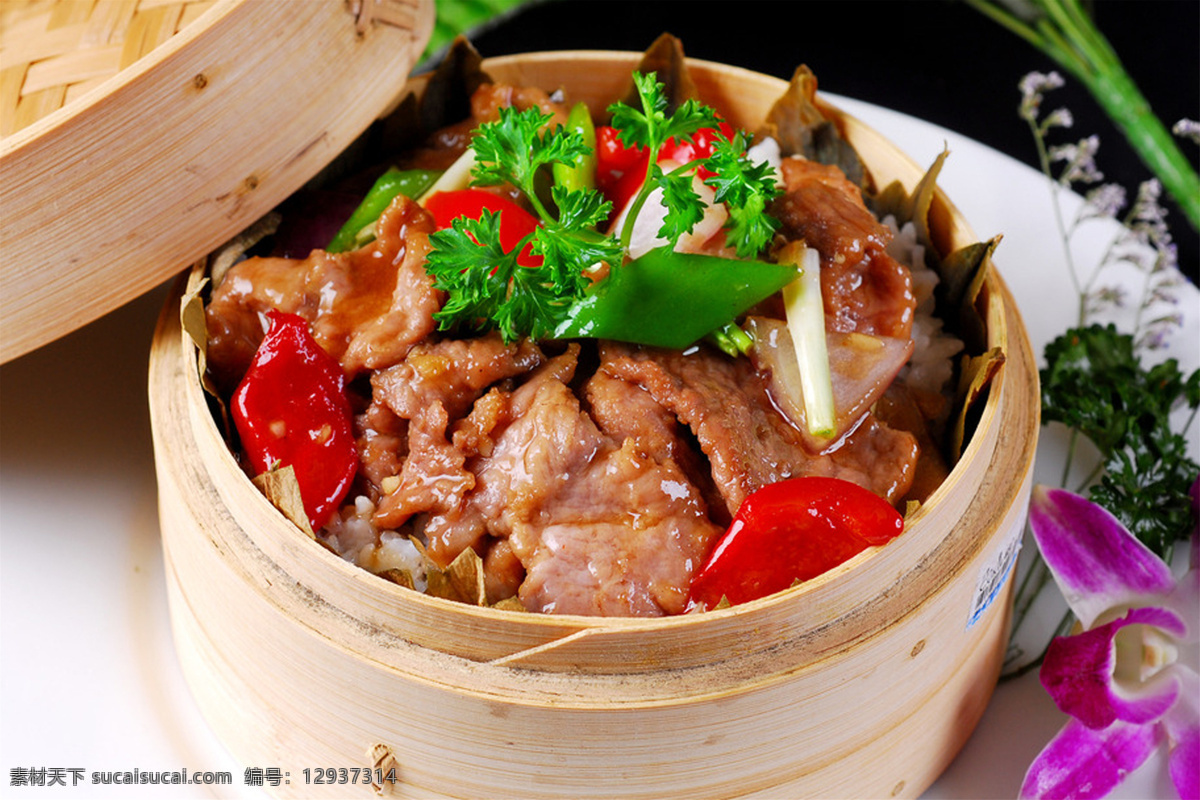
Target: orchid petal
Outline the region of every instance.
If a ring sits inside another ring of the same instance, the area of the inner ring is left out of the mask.
[[[1172,747],[1169,757],[1169,769],[1172,780],[1182,800],[1193,800],[1200,797],[1200,750],[1200,730],[1193,726]]]
[[[1158,720],[1175,703],[1180,691],[1179,682],[1168,673],[1161,673],[1158,680],[1143,682],[1140,673],[1125,684],[1117,681],[1117,635],[1125,627],[1135,625],[1149,625],[1175,633],[1183,629],[1183,622],[1169,610],[1157,608],[1132,609],[1125,617],[1075,635],[1055,638],[1050,644],[1040,671],[1041,682],[1059,708],[1091,729],[1105,728],[1116,720],[1140,724]],[[1141,663],[1143,646],[1139,640],[1134,657]]]
[[[1174,667],[1180,674],[1182,689],[1179,700],[1162,719],[1162,726],[1170,742],[1169,769],[1172,780],[1181,798],[1187,800],[1200,797],[1200,675],[1180,664]]]
[[[1198,477],[1189,491],[1192,501],[1192,511],[1196,526],[1190,538],[1189,557],[1189,569],[1179,582],[1180,597],[1176,599],[1179,610],[1190,609],[1189,613],[1183,619],[1200,620],[1200,477]],[[1188,641],[1195,641],[1200,638],[1197,634],[1196,628],[1194,624]]]
[[[1162,733],[1158,725],[1136,725],[1118,721],[1101,730],[1092,730],[1072,718],[1034,760],[1027,772],[1020,794],[1020,798],[1102,798],[1123,781],[1126,775],[1141,766],[1162,741]]]
[[[1069,606],[1086,629],[1092,627],[1100,615],[1109,610],[1165,596],[1175,588],[1176,582],[1168,566],[1155,554],[1126,530],[1112,514],[1102,507],[1068,491],[1040,486],[1034,488],[1030,511],[1030,524],[1039,548]]]

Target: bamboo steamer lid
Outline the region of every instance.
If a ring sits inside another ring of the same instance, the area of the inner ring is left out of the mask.
[[[287,4],[286,14],[274,0],[4,0],[0,5],[0,364],[65,334],[150,289],[237,233],[300,187],[361,133],[393,100],[433,30],[433,0],[309,0]]]
[[[991,383],[972,438],[950,476],[908,520],[904,535],[798,587],[731,609],[659,619],[603,618],[533,614],[470,606],[414,592],[357,568],[300,534],[241,473],[212,416],[199,380],[196,346],[181,328],[181,299],[197,289],[205,271],[199,264],[165,306],[151,352],[149,389],[170,610],[180,663],[197,703],[219,737],[243,764],[280,766],[291,782],[269,790],[280,797],[477,797],[510,798],[917,797],[935,780],[968,738],[992,694],[1007,645],[1012,581],[1006,579],[1023,532],[1039,420],[1036,364],[1020,317],[1000,276],[991,269],[975,303],[986,321],[988,346],[1006,354],[1002,370]],[[483,61],[483,69],[498,82],[557,88],[599,110],[622,90],[639,54],[588,51],[521,55]],[[734,67],[691,60],[699,93],[738,126],[754,125],[787,82]],[[881,185],[896,180],[911,190],[924,172],[875,131],[833,108],[827,108]],[[947,252],[977,241],[969,224],[939,191],[927,215],[934,245]],[[374,786],[312,783],[316,766],[359,770]]]

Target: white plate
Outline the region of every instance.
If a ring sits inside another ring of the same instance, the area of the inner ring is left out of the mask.
[[[0,368],[0,670],[0,758],[4,795],[137,798],[259,797],[262,793],[246,784],[244,771],[212,736],[188,695],[171,647],[156,507],[156,491],[146,399],[146,361],[154,323],[166,291],[161,287],[72,335]],[[982,239],[1004,234],[995,259],[1025,318],[1036,351],[1072,322],[1072,296],[1043,178],[1019,162],[948,131],[895,112],[840,97],[830,99],[885,134],[922,165],[929,165],[946,144],[952,152],[939,181]],[[1032,675],[999,687],[979,729],[927,798],[1015,798],[1027,764],[1065,721]],[[92,783],[94,773],[142,773],[227,771],[232,786],[117,786]],[[1115,797],[1138,798],[1175,796],[1157,759],[1130,778]],[[1182,308],[1188,325],[1175,339],[1184,369],[1196,369],[1200,294],[1189,286]],[[12,785],[20,770],[61,770],[67,785],[24,790]],[[1050,437],[1039,451],[1038,481],[1055,482],[1056,442]],[[1106,237],[1097,235],[1081,243],[1081,257],[1098,254]],[[353,766],[315,763],[313,768]]]

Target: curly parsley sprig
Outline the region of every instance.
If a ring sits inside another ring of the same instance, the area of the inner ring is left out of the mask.
[[[596,234],[595,227],[608,216],[612,206],[599,193],[588,190],[569,191],[555,185],[551,193],[557,214],[545,206],[536,188],[539,174],[556,163],[570,163],[588,149],[581,135],[560,126],[548,127],[551,116],[535,108],[522,111],[501,107],[498,121],[478,127],[472,143],[476,160],[472,184],[478,186],[512,185],[523,193],[542,223],[508,252],[500,245],[500,214],[485,212],[478,220],[456,219],[451,228],[430,235],[433,248],[427,258],[427,268],[437,287],[447,293],[447,301],[435,316],[442,328],[463,327],[478,330],[498,328],[506,342],[527,335],[538,337],[551,333],[571,303],[581,297],[589,282],[588,275],[597,263],[617,263],[623,254],[616,240]],[[523,266],[516,259],[528,244],[533,254],[543,257],[541,265]]]
[[[1174,358],[1146,368],[1136,353],[1133,336],[1119,333],[1114,325],[1093,324],[1068,330],[1045,347],[1047,366],[1041,370],[1043,419],[1062,423],[1087,438],[1096,446],[1102,461],[1103,476],[1090,489],[1090,498],[1110,510],[1145,544],[1162,557],[1168,557],[1174,543],[1187,537],[1194,528],[1189,490],[1200,468],[1188,455],[1186,438],[1172,428],[1170,416],[1176,407],[1187,406],[1194,415],[1200,403],[1200,370],[1185,376]]]
[[[764,163],[754,164],[745,155],[747,137],[740,131],[730,140],[719,133],[720,119],[713,109],[693,99],[684,102],[670,115],[664,86],[653,72],[645,74],[634,72],[633,77],[642,108],[638,110],[622,102],[609,105],[613,125],[625,147],[644,147],[649,153],[647,177],[635,198],[620,234],[622,245],[628,248],[636,218],[655,187],[661,188],[667,213],[659,235],[673,245],[684,234],[690,232],[703,216],[706,205],[692,187],[692,171],[701,165],[716,175],[704,181],[716,191],[715,201],[725,204],[730,215],[727,242],[743,258],[753,258],[769,243],[778,227],[778,222],[766,212],[769,203],[779,192],[770,166]],[[690,137],[705,128],[718,129],[713,154],[707,158],[694,160],[666,172],[658,164],[659,152],[669,140]]]
[[[551,124],[552,116],[535,109],[500,108],[497,120],[480,126],[473,132],[472,186],[510,186],[520,191],[538,218],[539,226],[508,251],[500,245],[500,214],[484,213],[479,220],[455,219],[451,228],[433,233],[427,267],[436,287],[447,293],[447,302],[435,316],[443,329],[461,327],[473,330],[499,329],[507,342],[523,336],[548,337],[560,328],[572,308],[596,285],[605,264],[611,273],[624,265],[634,220],[655,188],[660,189],[667,212],[660,233],[672,247],[704,217],[705,203],[693,188],[692,171],[701,165],[713,175],[706,180],[728,210],[727,241],[743,260],[753,258],[769,243],[779,225],[766,211],[778,189],[769,165],[751,163],[745,155],[746,136],[739,131],[730,139],[718,137],[711,155],[665,172],[657,163],[658,152],[671,139],[690,139],[698,130],[717,127],[720,121],[713,109],[690,99],[668,114],[665,88],[653,74],[633,73],[641,110],[619,102],[610,107],[613,125],[626,146],[646,147],[650,154],[646,179],[632,204],[620,238],[598,232],[612,211],[612,204],[593,188],[569,188],[551,183],[548,204],[541,190],[554,165],[572,165],[591,151],[580,132]],[[518,264],[517,255],[527,248],[542,261],[537,265]]]

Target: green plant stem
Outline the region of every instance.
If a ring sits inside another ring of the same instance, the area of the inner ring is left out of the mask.
[[[1044,660],[1050,646],[1054,639],[1067,634],[1075,622],[1073,612],[1067,611],[1060,620],[1046,645],[1035,658],[1012,671],[1007,672],[1002,676],[1002,680],[1010,680],[1018,678],[1035,669],[1039,668]]]
[[[1132,81],[1122,68],[1119,73],[1094,75],[1091,79],[1081,77],[1101,105],[1123,130],[1125,136],[1146,165],[1154,172],[1167,190],[1175,199],[1193,227],[1200,230],[1200,179],[1180,150],[1175,139],[1152,111]]]
[[[1051,575],[1047,566],[1039,553],[1035,553],[1034,559],[1024,577],[1017,591],[1014,606],[1014,614],[1012,627],[1013,631],[1019,630],[1032,606],[1050,579]],[[1034,585],[1030,592],[1030,584],[1031,580]]]
[[[989,0],[965,0],[969,5],[1036,47],[1081,81],[1121,131],[1139,157],[1176,201],[1193,228],[1200,230],[1200,178],[1180,149],[1177,141],[1154,113],[1111,46],[1076,0],[1041,0],[1035,4],[1045,15],[1031,26]]]
[[[1030,120],[1029,124],[1035,143],[1041,172],[1046,176],[1051,198],[1052,209],[1060,237],[1064,242],[1069,241],[1070,235],[1063,216],[1058,193],[1061,187],[1051,176],[1050,162],[1043,132],[1039,127],[1036,121]],[[1064,246],[1064,253],[1070,277],[1078,299],[1078,324],[1082,326],[1086,315],[1086,297],[1083,291],[1082,284],[1075,262],[1072,249]]]

